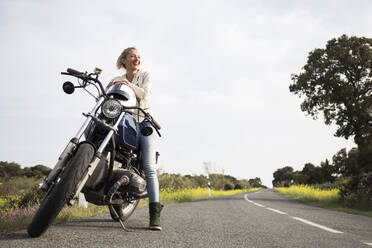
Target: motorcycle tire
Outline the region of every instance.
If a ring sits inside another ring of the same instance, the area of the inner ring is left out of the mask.
[[[139,203],[140,200],[138,199],[139,200],[135,200],[132,202],[119,205],[113,205],[113,207],[119,216],[119,217],[123,222],[129,218],[132,214]],[[118,222],[119,220],[113,212],[109,206],[109,208],[111,217],[113,220]]]
[[[43,200],[28,227],[27,231],[30,237],[39,237],[45,232],[55,219],[66,203],[66,202],[72,198],[76,191],[79,183],[87,173],[89,165],[94,155],[95,150],[91,144],[87,143],[82,143],[77,149],[76,153],[72,157],[66,166],[65,170],[63,171],[59,181],[46,196]]]

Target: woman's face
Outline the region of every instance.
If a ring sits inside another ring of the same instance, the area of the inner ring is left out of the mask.
[[[140,65],[140,56],[137,50],[135,49],[131,49],[128,54],[127,54],[125,58],[123,58],[122,62],[125,66],[126,70],[138,70]]]

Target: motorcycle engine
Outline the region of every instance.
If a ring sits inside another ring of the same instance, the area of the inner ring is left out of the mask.
[[[121,177],[126,176],[130,179],[129,183],[127,186],[123,186],[120,190],[121,191],[127,192],[137,198],[143,198],[147,197],[146,182],[142,177],[135,173],[131,171],[119,168],[120,169],[115,169],[113,172],[112,181],[115,182],[121,178]]]

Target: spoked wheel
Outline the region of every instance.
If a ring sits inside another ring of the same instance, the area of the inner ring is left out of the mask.
[[[77,149],[77,150],[66,166],[59,181],[46,196],[43,200],[27,229],[28,234],[32,237],[39,237],[46,231],[62,209],[65,204],[75,193],[79,183],[87,173],[89,164],[93,158],[95,150],[91,144],[87,143],[82,143]]]
[[[123,222],[129,218],[132,214],[137,206],[140,200],[139,199],[128,203],[126,203],[119,205],[113,205],[113,207],[118,215],[119,215],[119,217]],[[119,221],[118,217],[115,214],[110,207],[109,207],[111,218],[115,221]]]

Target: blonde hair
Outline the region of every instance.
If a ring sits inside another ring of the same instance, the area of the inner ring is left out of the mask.
[[[125,49],[120,55],[117,60],[116,65],[118,69],[124,68],[126,69],[125,65],[122,63],[122,59],[126,57],[131,50],[137,50],[137,48],[135,47],[129,47]]]

